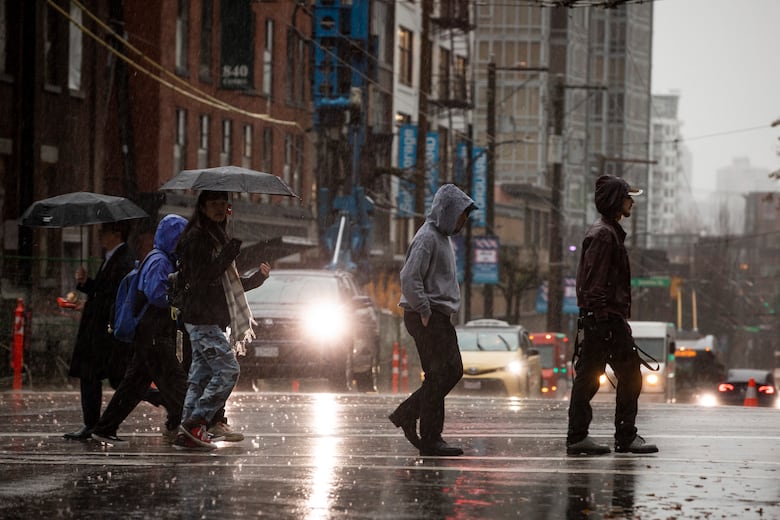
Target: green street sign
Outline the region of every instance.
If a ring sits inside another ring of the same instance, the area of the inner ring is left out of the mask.
[[[642,278],[631,278],[631,287],[663,287],[668,288],[670,285],[670,277],[666,276],[654,276],[656,277]]]

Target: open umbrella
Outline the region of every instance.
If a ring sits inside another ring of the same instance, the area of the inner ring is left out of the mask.
[[[183,170],[162,186],[160,190],[171,190],[184,189],[250,193],[298,197],[282,178],[271,174],[234,166],[222,166],[213,168],[190,170]]]
[[[21,225],[32,227],[57,228],[88,225],[149,217],[147,213],[127,198],[98,194],[90,192],[73,192],[49,198],[34,202],[23,214],[21,218]]]

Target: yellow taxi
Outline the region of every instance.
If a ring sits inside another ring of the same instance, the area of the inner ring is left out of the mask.
[[[510,324],[506,321],[490,319],[482,319],[468,322],[464,325],[457,326],[456,330],[464,368],[464,376],[452,393],[479,395],[483,394],[502,395],[521,397],[539,397],[541,393],[542,370],[539,353],[534,348],[527,331],[523,326]]]

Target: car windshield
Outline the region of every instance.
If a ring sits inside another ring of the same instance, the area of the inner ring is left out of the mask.
[[[540,356],[541,368],[552,368],[556,365],[554,365],[553,353],[554,349],[552,344],[541,344],[535,343],[534,348],[539,352]]]
[[[517,333],[514,331],[489,331],[483,330],[477,331],[458,329],[457,332],[459,346],[461,351],[514,351],[518,349]]]
[[[665,342],[665,338],[648,338],[634,337],[636,344],[645,352],[661,363],[666,363]]]
[[[280,304],[298,304],[324,300],[334,300],[339,297],[337,280],[332,277],[273,273],[261,286],[246,293],[249,305]]]

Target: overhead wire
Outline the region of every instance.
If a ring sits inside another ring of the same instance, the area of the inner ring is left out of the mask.
[[[155,74],[125,54],[116,49],[102,38],[76,20],[53,0],[47,0],[48,5],[67,19],[77,28],[115,56],[123,61],[136,70],[164,86],[192,100],[220,110],[228,111],[276,125],[301,127],[298,122],[274,118],[266,114],[250,112],[220,100],[200,90],[169,72],[163,67],[146,56],[138,49],[130,44],[127,40],[106,25],[88,9],[77,0],[71,0],[78,7],[101,27],[159,71],[174,80],[173,83]],[[174,82],[182,84],[192,92],[178,86]]]

